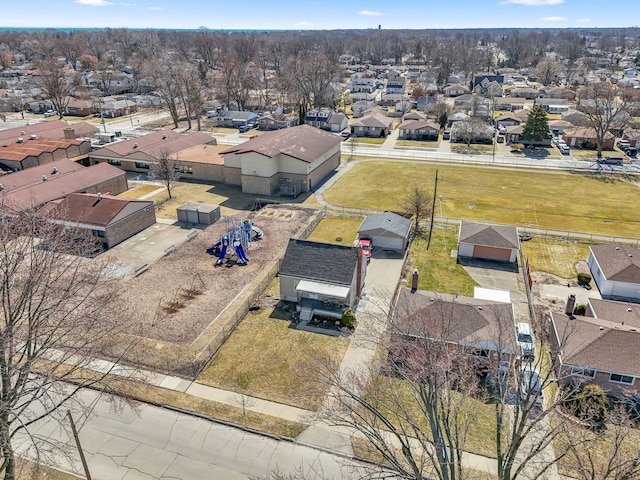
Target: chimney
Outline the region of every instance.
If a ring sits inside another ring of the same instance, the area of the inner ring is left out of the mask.
[[[411,293],[415,293],[417,291],[418,287],[419,274],[418,269],[415,269],[413,273],[412,280],[412,282]]]
[[[566,314],[570,316],[573,315],[574,307],[575,307],[576,299],[575,294],[574,296],[573,294],[568,297],[566,306],[565,311]]]
[[[70,127],[67,127],[63,130],[64,134],[64,138],[67,139],[75,139],[76,137],[75,131],[74,129]]]

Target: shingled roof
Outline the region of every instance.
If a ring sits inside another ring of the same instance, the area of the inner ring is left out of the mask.
[[[54,218],[57,218],[82,224],[105,227],[115,222],[136,210],[148,207],[153,209],[153,202],[142,200],[121,198],[107,195],[73,193],[62,199],[57,201],[47,209],[50,212],[55,212]]]
[[[598,244],[590,247],[592,254],[595,258],[603,274],[607,280],[631,283],[640,283],[640,251],[633,247],[622,244]]]
[[[290,239],[280,270],[280,275],[286,275],[316,281],[346,285],[351,285],[358,260],[358,249],[354,247],[296,239]]]
[[[324,155],[329,150],[340,144],[341,138],[336,135],[326,132],[308,125],[301,125],[294,127],[268,132],[221,152],[222,155],[229,154],[235,154],[240,155],[253,152],[272,158],[281,153],[310,164]]]
[[[383,212],[385,213],[370,215],[366,217],[358,229],[358,233],[368,231],[380,229],[390,232],[402,237],[407,237],[412,225],[412,221],[408,219],[392,212]]]
[[[597,370],[630,375],[640,378],[640,364],[637,360],[638,350],[640,343],[640,333],[637,328],[597,318],[578,316],[570,318],[565,314],[553,312],[552,318],[558,337],[557,341],[562,345],[560,354],[562,363]]]
[[[91,136],[99,132],[98,128],[86,122],[80,122],[68,124],[60,120],[51,120],[53,121],[42,122],[15,128],[0,131],[0,143],[11,143],[15,142],[21,137],[26,139],[33,135],[40,137],[55,138],[65,138],[65,130],[73,131],[74,137]]]
[[[475,245],[514,249],[519,247],[519,242],[517,230],[515,226],[500,225],[463,221],[462,220],[460,228],[459,243],[467,243]]]

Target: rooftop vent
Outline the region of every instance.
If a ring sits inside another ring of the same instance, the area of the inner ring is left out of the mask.
[[[53,167],[52,172],[50,173],[55,174],[59,173],[58,172],[58,171],[57,167]]]
[[[604,328],[603,326],[599,326],[599,330],[601,331],[605,329]]]
[[[3,184],[0,184],[0,190],[1,192],[4,188]]]
[[[42,179],[43,183],[45,181],[47,181],[47,177],[46,175],[42,175]]]
[[[22,143],[24,142],[24,138],[23,137],[19,137],[17,140],[17,143]]]
[[[99,191],[97,194],[97,200],[102,200],[102,198],[103,198],[101,193]]]
[[[627,310],[629,312],[633,311],[632,310],[631,307],[628,307]]]
[[[139,147],[140,146],[136,143],[134,143],[133,147],[134,149]]]
[[[163,140],[167,138],[167,135],[165,134],[163,134],[162,138]]]
[[[631,257],[634,256],[630,253],[629,252],[628,257]]]
[[[481,310],[482,310],[482,306],[479,306],[478,309]]]
[[[30,134],[30,140],[35,140],[37,139],[37,135],[36,134],[32,134],[31,136]]]
[[[616,245],[615,250],[619,250],[619,247],[617,246]]]
[[[25,131],[21,131],[20,134],[20,135],[24,135],[27,133]]]

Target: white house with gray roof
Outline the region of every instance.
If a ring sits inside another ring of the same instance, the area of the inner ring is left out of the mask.
[[[640,250],[623,244],[600,244],[591,246],[588,263],[592,276],[598,287],[602,297],[625,299],[640,301]]]

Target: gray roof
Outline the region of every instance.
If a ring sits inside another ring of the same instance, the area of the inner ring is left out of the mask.
[[[462,221],[460,229],[459,242],[492,247],[515,249],[519,247],[519,242],[517,230],[515,226],[499,225]]]
[[[631,283],[640,283],[640,250],[623,244],[599,244],[597,245],[592,245],[590,249],[604,275],[607,280],[617,281]]]
[[[407,237],[410,231],[412,225],[412,221],[392,212],[383,212],[385,213],[367,216],[358,229],[358,233],[368,231],[381,229],[392,233],[404,238]]]
[[[356,269],[358,258],[358,248],[298,239],[290,239],[280,270],[280,275],[286,275],[316,281],[347,285],[351,285]]]

